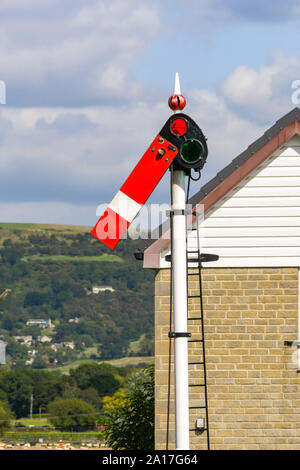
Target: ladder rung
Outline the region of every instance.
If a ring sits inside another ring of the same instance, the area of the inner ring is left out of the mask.
[[[204,383],[189,384],[188,387],[201,388],[196,394],[202,395],[205,394],[205,399],[203,400],[204,406],[189,406],[189,410],[206,410],[207,420],[206,427],[202,429],[196,428],[189,429],[189,431],[199,433],[207,432],[207,448],[210,449],[209,440],[208,410],[207,395],[207,388],[206,365],[204,351],[203,352],[203,358],[200,353],[199,359],[203,359],[200,361],[193,361],[194,357],[189,358],[193,362],[188,362],[188,366],[199,366],[195,369],[203,370],[204,376],[202,377],[198,377],[198,380],[204,380]],[[187,251],[187,282],[189,287],[189,277],[199,277],[200,286],[199,288],[201,291],[201,277],[202,261],[213,261],[213,259],[205,259],[214,256],[212,255],[202,255],[199,250],[195,251]],[[192,339],[188,340],[188,343],[201,343],[203,348],[205,347],[204,336],[203,312],[201,310],[201,317],[188,317],[187,321],[198,321],[201,326],[202,330],[199,335],[203,339]],[[199,299],[201,304],[201,292],[197,295],[188,295],[187,299]],[[189,367],[189,374],[192,370],[192,367]],[[198,256],[193,257],[194,254]],[[198,348],[202,346],[195,346]],[[191,272],[192,270],[196,271]]]

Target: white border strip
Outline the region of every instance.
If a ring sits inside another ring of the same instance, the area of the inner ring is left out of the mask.
[[[122,191],[118,191],[116,195],[111,202],[108,207],[119,215],[126,220],[131,223],[138,213],[142,207],[142,205],[138,203],[129,197],[124,193]]]

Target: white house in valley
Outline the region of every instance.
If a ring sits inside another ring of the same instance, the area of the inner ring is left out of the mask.
[[[92,289],[92,293],[97,295],[103,292],[113,292],[116,290],[111,286],[93,286]]]
[[[6,364],[6,343],[4,341],[0,340],[0,365],[2,365]]]

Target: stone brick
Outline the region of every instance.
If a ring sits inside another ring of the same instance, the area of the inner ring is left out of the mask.
[[[209,411],[211,438],[211,448],[215,450],[269,450],[300,450],[300,374],[297,374],[297,364],[293,362],[292,356],[295,351],[284,346],[284,340],[297,340],[298,304],[298,268],[204,268],[203,273],[203,284]],[[167,335],[168,330],[169,290],[170,270],[161,270],[156,273],[155,327],[156,341],[156,410],[155,429],[156,449],[165,449],[166,425],[168,361],[169,341]],[[171,391],[170,449],[174,449],[174,389],[172,384]],[[198,436],[191,432],[191,449],[206,449],[205,434]],[[203,394],[194,390],[190,394],[190,402],[194,407],[203,404]],[[199,316],[200,304],[199,299],[190,299],[189,304],[190,311],[194,317]],[[189,350],[190,358],[201,361],[202,354],[201,347],[194,347],[191,343]],[[191,369],[190,381],[203,380],[203,371],[194,366]],[[201,331],[198,321],[190,321],[189,330],[198,338]],[[190,426],[194,423],[200,411],[190,410]],[[189,289],[196,295],[199,284],[193,281]],[[174,377],[172,368],[172,383]]]

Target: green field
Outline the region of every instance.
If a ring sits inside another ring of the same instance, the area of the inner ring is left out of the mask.
[[[30,223],[5,223],[1,222],[0,224],[0,228],[17,229],[36,229],[36,224]]]
[[[19,241],[19,237],[26,239],[32,234],[41,233],[41,234],[46,233],[50,235],[54,234],[58,237],[63,237],[68,234],[85,233],[90,232],[91,227],[83,226],[76,226],[52,224],[45,224],[23,223],[12,223],[0,222],[0,247],[5,239],[9,239],[14,242]]]
[[[28,358],[28,351],[16,346],[13,341],[13,336],[25,335],[30,329],[26,323],[28,319],[46,315],[51,317],[54,328],[42,331],[56,341],[57,334],[64,341],[74,341],[79,343],[83,331],[86,337],[82,342],[90,347],[84,352],[81,347],[51,353],[60,366],[67,370],[90,360],[98,358],[125,357],[119,364],[128,363],[133,366],[141,362],[147,362],[148,358],[138,359],[142,355],[152,354],[152,338],[144,335],[144,331],[153,332],[153,271],[143,269],[142,263],[137,262],[134,255],[140,243],[136,240],[122,240],[113,252],[90,235],[91,227],[84,227],[61,225],[0,222],[0,286],[11,289],[11,294],[1,308],[4,313],[0,319],[1,335],[5,335],[5,341],[10,341],[8,348],[12,353],[9,357],[9,364],[14,363],[16,356],[23,365]],[[98,296],[90,294],[94,286],[112,286],[114,293],[109,293]],[[48,365],[47,345],[37,344],[37,348],[43,361]],[[109,335],[112,330],[118,341],[110,342]],[[69,324],[69,318],[80,318],[80,322]],[[136,361],[130,356],[137,356]]]
[[[0,222],[0,228],[13,230],[32,229],[35,231],[41,230],[42,231],[49,230],[65,232],[86,232],[91,230],[91,227],[83,226],[69,225],[47,224],[24,223],[12,223]]]
[[[48,442],[53,441],[66,440],[64,441],[71,440],[91,439],[96,440],[103,440],[103,432],[90,431],[82,432],[66,432],[52,431],[42,430],[37,432],[28,430],[29,431],[7,431],[0,437],[4,440],[16,441],[25,440],[38,440],[42,436]]]
[[[57,262],[61,261],[82,262],[123,262],[122,258],[115,255],[104,254],[99,256],[78,256],[56,255],[34,255],[22,258],[21,260],[25,262],[32,261],[50,261]]]
[[[46,418],[41,417],[41,419],[39,418],[22,418],[18,420],[15,421],[15,424],[21,424],[25,426],[42,426],[49,425],[48,419]]]
[[[151,356],[140,356],[138,357],[127,357],[105,361],[101,361],[89,359],[80,359],[72,362],[63,366],[52,368],[54,369],[48,369],[54,371],[59,371],[64,374],[69,374],[70,369],[78,367],[80,365],[90,363],[92,362],[97,363],[107,363],[112,365],[116,367],[137,366],[142,363],[143,364],[149,364],[154,362],[154,358]]]

